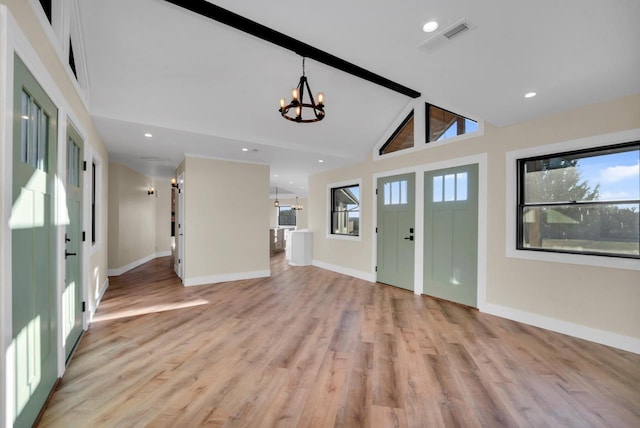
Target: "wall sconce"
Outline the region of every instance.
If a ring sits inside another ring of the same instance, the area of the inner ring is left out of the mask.
[[[178,188],[178,184],[176,178],[171,178],[171,187],[176,188]]]
[[[152,187],[148,189],[148,195],[154,195],[155,193],[155,189]]]

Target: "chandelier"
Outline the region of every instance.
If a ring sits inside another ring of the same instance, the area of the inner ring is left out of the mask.
[[[325,117],[324,106],[324,95],[322,92],[318,93],[318,103],[316,104],[309,86],[308,81],[305,75],[305,59],[303,56],[302,67],[302,74],[297,87],[292,90],[292,98],[289,104],[285,104],[285,99],[281,98],[279,111],[283,118],[288,120],[300,123],[309,123],[321,121]],[[305,102],[305,91],[308,96],[310,102]],[[303,113],[308,113],[304,119]]]
[[[290,209],[295,211],[304,209],[303,208],[303,206],[299,204],[298,198],[296,195],[296,201],[294,206],[293,204],[290,208]]]

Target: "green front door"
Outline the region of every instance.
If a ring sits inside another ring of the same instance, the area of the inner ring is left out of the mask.
[[[67,145],[67,162],[66,193],[69,221],[66,227],[65,236],[65,287],[62,298],[62,305],[63,337],[65,349],[65,358],[68,360],[82,332],[82,303],[83,299],[82,292],[82,212],[82,188],[83,142],[76,130],[69,124],[67,128],[68,132]]]
[[[13,164],[12,209],[10,223],[12,242],[12,348],[15,365],[15,416],[14,425],[29,427],[33,424],[57,378],[57,359],[56,260],[54,206],[54,177],[56,166],[57,109],[49,98],[19,58],[15,55],[14,80]]]
[[[379,178],[377,182],[377,281],[410,290],[414,290],[414,264],[415,202],[415,173],[410,173],[395,176]]]
[[[424,293],[433,296],[474,307],[477,305],[478,190],[478,164],[464,166],[425,173],[424,246]]]

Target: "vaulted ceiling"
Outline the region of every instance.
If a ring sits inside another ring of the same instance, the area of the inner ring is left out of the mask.
[[[326,94],[326,120],[311,124],[297,124],[279,118],[278,99],[288,97],[300,77],[302,58],[295,53],[162,0],[84,0],[78,3],[88,76],[88,95],[91,113],[113,161],[124,163],[150,176],[169,178],[185,154],[270,164],[272,185],[296,194],[305,194],[308,175],[361,161],[409,105],[416,100],[308,58],[305,71],[313,91]],[[640,2],[633,0],[568,0],[564,1],[462,0],[358,0],[290,1],[221,0],[210,2],[421,93],[418,99],[497,126],[505,126],[585,105],[640,92]],[[449,41],[441,32],[463,19],[472,29]],[[430,35],[421,31],[424,22],[438,20],[440,28]],[[522,97],[528,91],[538,92],[535,98]]]

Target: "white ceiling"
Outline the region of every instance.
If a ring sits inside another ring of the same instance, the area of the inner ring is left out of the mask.
[[[78,3],[89,79],[88,92],[91,113],[113,161],[124,163],[152,177],[169,178],[185,154],[270,164],[272,185],[296,194],[305,194],[309,175],[362,160],[413,99],[308,59],[305,68],[312,90],[326,94],[326,120],[311,124],[297,124],[278,117],[279,98],[288,98],[301,73],[301,58],[292,52],[160,0],[84,0]],[[422,93],[421,100],[501,127],[538,117],[631,94],[640,93],[640,0],[541,0],[535,1],[493,0],[354,0],[292,1],[219,0],[215,4]],[[472,30],[448,42],[426,49],[418,47],[433,35],[422,32],[422,25],[433,18],[441,23],[436,35],[462,18],[471,24]],[[539,96],[527,100],[522,95],[535,90]],[[152,138],[142,136],[150,131]]]

